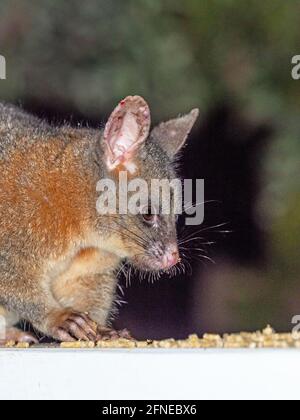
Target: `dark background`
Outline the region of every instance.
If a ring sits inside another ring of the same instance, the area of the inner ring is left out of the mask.
[[[194,0],[102,0],[57,2],[53,1],[16,1],[0,0],[0,53],[7,59],[7,81],[0,81],[0,99],[22,105],[26,109],[53,122],[83,123],[101,128],[118,101],[127,95],[140,94],[149,101],[155,123],[199,107],[201,111],[201,117],[184,152],[181,168],[182,175],[188,178],[204,178],[207,201],[205,219],[201,234],[205,254],[212,262],[191,250],[192,273],[172,279],[166,278],[152,284],[132,279],[132,284],[125,292],[126,305],[122,306],[116,326],[130,328],[135,336],[142,338],[183,337],[193,332],[225,332],[263,328],[268,323],[281,330],[290,330],[292,317],[300,313],[300,265],[298,256],[300,241],[300,189],[299,185],[300,159],[300,83],[291,79],[292,57],[300,53],[299,2],[280,1]]]

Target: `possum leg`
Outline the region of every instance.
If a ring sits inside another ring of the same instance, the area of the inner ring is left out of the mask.
[[[65,272],[53,281],[51,289],[54,298],[62,308],[70,309],[78,314],[83,314],[95,323],[96,327],[96,333],[95,340],[107,339],[116,339],[121,337],[130,338],[130,334],[126,330],[118,332],[108,328],[108,323],[110,315],[114,313],[114,304],[116,297],[117,277],[115,273],[119,260],[110,254],[104,254],[99,250],[91,248],[82,251],[76,256],[66,272]],[[89,330],[90,325],[89,323],[87,332],[91,333]],[[79,339],[86,339],[84,336]]]
[[[84,314],[78,313],[71,308],[62,306],[54,298],[49,287],[48,281],[41,282],[39,274],[35,273],[29,273],[24,277],[24,270],[21,276],[20,271],[13,276],[10,272],[10,276],[7,280],[4,276],[0,278],[0,301],[5,302],[5,308],[19,316],[14,322],[9,322],[8,314],[2,315],[3,333],[2,342],[13,341],[32,342],[32,336],[16,329],[11,328],[18,319],[23,319],[31,323],[35,329],[47,336],[62,341],[90,340],[96,337],[95,324]],[[19,296],[23,297],[20,300]]]
[[[93,275],[88,275],[76,278],[71,278],[67,281],[63,282],[60,280],[53,288],[55,298],[57,299],[62,306],[69,307],[78,314],[83,313],[88,319],[93,321],[96,328],[96,337],[89,336],[90,341],[109,340],[114,340],[120,338],[133,339],[127,330],[117,331],[108,327],[110,315],[114,312],[114,306],[116,283],[116,279],[113,275],[95,274]],[[85,339],[83,336],[81,339]]]
[[[109,318],[115,312],[114,303],[116,298],[115,293],[116,285],[117,281],[115,276],[110,274],[94,274],[71,279],[69,285],[72,289],[72,293],[68,296],[68,284],[64,284],[63,291],[63,295],[60,295],[59,301],[65,305],[71,305],[72,309],[79,313],[85,313],[89,318],[95,322],[96,328],[96,337],[94,337],[96,341],[105,340],[116,340],[120,338],[132,339],[130,333],[126,330],[117,331],[112,328],[109,328]]]
[[[53,284],[53,293],[60,305],[66,308],[70,308],[76,313],[83,314],[95,323],[97,333],[94,339],[100,339],[101,331],[108,337],[111,330],[107,328],[108,318],[112,311],[115,294],[116,279],[109,275],[97,274],[88,275],[72,278],[61,278]]]

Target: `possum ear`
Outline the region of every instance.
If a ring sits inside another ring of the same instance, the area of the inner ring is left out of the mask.
[[[184,145],[187,139],[189,134],[193,127],[199,115],[199,109],[194,109],[188,114],[184,116],[169,121],[161,124],[152,130],[151,137],[154,141],[159,143],[162,148],[167,154],[170,158],[174,158],[174,157]]]
[[[116,109],[112,113],[106,125],[104,132],[105,156],[107,166],[109,170],[114,170],[121,164],[129,164],[132,162],[135,153],[139,146],[143,144],[149,135],[151,123],[150,108],[144,99],[138,96],[129,96],[120,102]]]

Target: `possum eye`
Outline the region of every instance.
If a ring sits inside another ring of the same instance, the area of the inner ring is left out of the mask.
[[[154,225],[156,224],[158,220],[158,216],[156,215],[148,214],[144,214],[143,217],[144,222],[148,225]]]
[[[155,212],[154,214],[152,211],[151,205],[147,206],[143,209],[142,214],[143,222],[149,226],[153,226],[157,224],[159,219],[159,215]]]

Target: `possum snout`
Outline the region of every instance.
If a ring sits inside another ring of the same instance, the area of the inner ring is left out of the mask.
[[[173,267],[179,263],[180,259],[180,257],[178,247],[177,245],[172,245],[168,247],[163,257],[162,263],[163,269],[168,269]]]
[[[167,270],[173,267],[179,263],[180,262],[180,258],[179,251],[177,243],[174,243],[160,248],[160,253],[157,249],[154,254],[156,258],[156,264],[158,268],[163,270]]]

